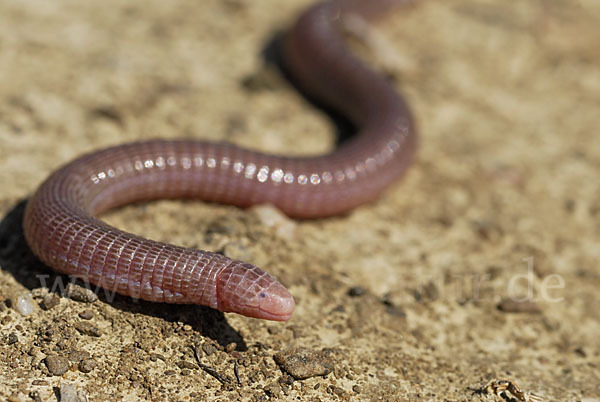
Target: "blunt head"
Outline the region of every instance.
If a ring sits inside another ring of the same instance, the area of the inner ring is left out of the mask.
[[[295,302],[288,290],[271,275],[250,264],[239,262],[235,262],[218,273],[216,284],[218,309],[225,312],[233,312],[250,317],[278,321],[286,321],[290,318],[295,307]]]

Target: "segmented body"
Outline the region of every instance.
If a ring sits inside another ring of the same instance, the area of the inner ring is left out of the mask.
[[[94,216],[108,209],[136,201],[163,198],[193,198],[242,206],[268,202],[292,217],[312,218],[341,213],[374,199],[403,173],[412,160],[416,143],[416,137],[411,116],[403,100],[388,82],[349,53],[342,40],[340,24],[345,15],[355,12],[371,14],[379,2],[365,2],[341,0],[321,3],[308,10],[286,36],[283,45],[284,63],[301,86],[345,115],[358,129],[357,135],[330,154],[316,157],[298,158],[272,155],[246,150],[232,145],[193,141],[154,140],[118,146],[85,155],[61,168],[46,180],[28,202],[24,223],[25,236],[33,252],[46,264],[61,272],[77,276],[89,282],[133,297],[170,303],[194,303],[259,318],[287,321],[294,308],[294,300],[286,289],[269,274],[254,266],[213,253],[155,242],[114,228]]]

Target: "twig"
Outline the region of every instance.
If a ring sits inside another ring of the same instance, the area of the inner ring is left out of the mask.
[[[223,384],[228,384],[233,381],[228,377],[219,373],[216,369],[205,364],[201,362],[197,346],[192,347],[198,365],[201,369],[216,379]]]

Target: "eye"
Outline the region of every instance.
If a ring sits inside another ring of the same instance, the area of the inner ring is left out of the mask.
[[[267,295],[263,292],[262,291],[259,295],[260,298],[265,298],[266,296]]]

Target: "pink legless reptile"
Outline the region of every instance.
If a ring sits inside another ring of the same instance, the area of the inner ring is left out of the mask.
[[[330,154],[316,157],[285,157],[250,151],[232,145],[184,140],[177,141],[157,140],[121,145],[82,156],[53,173],[39,188],[27,204],[24,221],[24,232],[29,246],[42,261],[56,270],[125,295],[152,301],[206,305],[225,312],[234,312],[252,317],[282,321],[289,320],[296,304],[288,290],[273,277],[258,267],[214,253],[155,242],[114,228],[95,217],[103,211],[136,201],[163,198],[193,198],[242,206],[269,202],[291,217],[312,218],[341,213],[374,199],[389,185],[404,173],[414,156],[416,137],[411,116],[405,103],[388,82],[349,53],[342,40],[342,20],[352,13],[371,18],[400,0],[334,0],[317,4],[302,15],[283,41],[284,62],[298,83],[312,94],[343,113],[359,130],[356,136]]]

